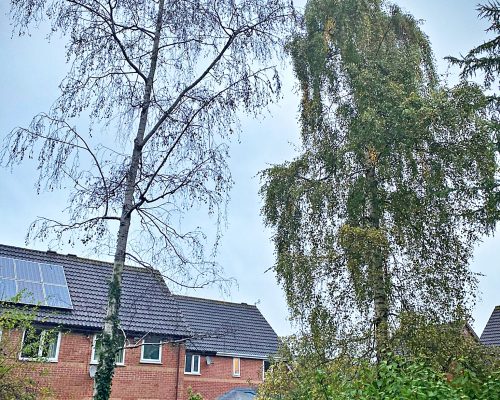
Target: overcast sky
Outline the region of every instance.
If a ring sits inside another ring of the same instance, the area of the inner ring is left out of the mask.
[[[272,272],[265,272],[275,261],[269,232],[264,227],[260,213],[261,201],[258,195],[259,181],[255,174],[270,165],[291,159],[295,155],[293,145],[298,143],[299,126],[297,122],[298,100],[291,69],[287,67],[283,72],[284,82],[282,102],[271,108],[267,118],[257,121],[243,118],[243,131],[240,141],[232,144],[230,165],[235,183],[231,196],[228,217],[228,228],[223,238],[218,260],[228,276],[236,278],[238,285],[233,287],[226,300],[253,304],[258,303],[259,308],[280,336],[293,331],[287,319],[287,309],[282,291],[278,286]],[[67,69],[65,61],[63,40],[53,40],[49,44],[45,39],[46,31],[33,30],[31,37],[12,37],[8,14],[8,2],[3,0],[0,4],[0,72],[0,136],[1,140],[14,127],[27,125],[36,113],[47,110],[58,95],[57,87]],[[398,0],[397,3],[423,21],[423,29],[431,39],[441,73],[450,73],[449,81],[456,81],[456,70],[449,70],[442,57],[463,53],[486,39],[484,22],[478,20],[474,0]],[[34,187],[36,175],[33,164],[28,161],[23,166],[12,171],[0,168],[0,243],[25,247],[24,239],[29,225],[37,216],[59,217],[65,205],[65,192],[37,195]],[[500,254],[498,238],[487,238],[476,250],[472,267],[474,271],[484,274],[480,279],[481,299],[474,312],[474,327],[477,333],[481,333],[494,306],[499,304],[500,275],[498,269]],[[221,294],[215,287],[188,293],[200,297],[221,298]],[[63,248],[59,252],[91,256],[84,248]],[[47,251],[46,243],[30,243],[29,247]],[[306,4],[304,0],[294,2],[299,6]]]

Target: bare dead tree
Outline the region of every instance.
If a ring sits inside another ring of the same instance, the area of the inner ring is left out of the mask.
[[[204,255],[204,234],[198,229],[186,232],[180,230],[178,221],[193,207],[205,206],[220,226],[232,181],[227,164],[228,141],[238,127],[237,110],[258,113],[279,95],[280,83],[276,67],[270,64],[279,54],[293,15],[293,6],[285,0],[11,0],[11,15],[17,33],[23,34],[42,21],[49,21],[52,32],[62,32],[68,40],[66,49],[71,68],[60,86],[61,94],[49,112],[37,115],[28,127],[14,129],[3,144],[2,163],[11,167],[36,154],[38,158],[38,190],[51,190],[71,186],[66,221],[57,221],[41,218],[31,226],[28,238],[80,241],[98,248],[117,232],[114,248],[114,264],[102,339],[103,353],[97,371],[94,399],[109,399],[114,368],[114,358],[120,335],[118,315],[123,267],[128,255],[149,264],[168,266],[175,282],[187,282],[195,270],[196,286],[218,278],[217,266]],[[81,130],[82,119],[89,121],[88,129]],[[217,227],[216,243],[221,235]]]

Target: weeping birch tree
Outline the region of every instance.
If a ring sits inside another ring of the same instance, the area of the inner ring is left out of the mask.
[[[220,224],[232,179],[226,163],[228,141],[238,127],[237,110],[256,114],[279,96],[280,82],[274,62],[289,28],[293,10],[286,0],[11,0],[11,16],[17,33],[24,34],[41,23],[50,25],[52,35],[59,31],[67,39],[66,52],[70,66],[68,74],[60,84],[61,94],[49,111],[35,116],[29,127],[14,129],[5,141],[2,158],[4,164],[12,166],[29,157],[37,159],[39,173],[38,190],[70,189],[66,220],[55,221],[42,218],[32,225],[29,236],[36,239],[53,238],[103,247],[114,236],[116,241],[108,246],[115,255],[102,341],[103,351],[96,376],[94,399],[109,399],[116,351],[121,346],[119,313],[123,267],[128,258],[147,266],[166,267],[173,282],[198,286],[218,278],[217,266],[204,252],[205,237],[199,229],[186,231],[179,222],[189,210],[204,207]]]
[[[300,108],[302,152],[295,160],[266,169],[262,174],[263,214],[267,225],[273,228],[276,256],[275,273],[285,292],[292,317],[303,323],[314,347],[327,358],[340,352],[381,360],[393,347],[395,333],[402,330],[401,324],[413,314],[426,323],[442,324],[467,315],[477,284],[476,276],[468,268],[474,245],[482,234],[491,232],[493,225],[484,214],[495,213],[498,206],[494,196],[496,167],[493,123],[488,101],[478,86],[466,83],[450,88],[440,82],[436,73],[430,43],[414,18],[397,7],[382,0],[309,0],[306,7],[304,31],[288,45],[302,98]]]

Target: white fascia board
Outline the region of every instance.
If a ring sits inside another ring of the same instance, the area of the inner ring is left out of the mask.
[[[249,354],[239,353],[216,352],[216,356],[226,357],[230,357],[248,359],[268,360],[270,358],[267,356],[262,356]]]

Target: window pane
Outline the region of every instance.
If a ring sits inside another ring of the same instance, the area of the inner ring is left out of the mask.
[[[15,260],[16,270],[17,279],[27,280],[36,282],[40,282],[41,278],[38,263],[22,260]]]
[[[65,277],[63,267],[58,265],[44,264],[40,264],[40,268],[41,270],[44,283],[48,283],[62,285],[66,285]]]
[[[5,278],[15,278],[14,268],[14,264],[12,259],[3,257],[0,257],[0,278],[4,277]]]
[[[195,355],[194,357],[193,355],[193,373],[199,373],[199,361],[200,357],[199,355]]]
[[[143,347],[143,359],[146,360],[152,360],[159,361],[160,357],[160,345],[158,344],[144,344]]]
[[[16,294],[16,284],[14,280],[0,279],[0,301],[3,301],[12,299]]]
[[[233,358],[233,375],[238,376],[240,375],[240,359],[238,358]]]
[[[41,339],[42,331],[41,329],[27,329],[24,334],[21,353],[21,357],[26,358],[39,358],[39,348]]]
[[[47,358],[52,359],[56,357],[57,344],[59,337],[59,333],[56,331],[46,331],[43,335],[42,342],[42,349],[41,356]]]
[[[264,370],[266,373],[269,369],[271,365],[270,361],[264,360]]]
[[[18,289],[18,293],[22,291],[21,299],[23,303],[30,304],[36,304],[45,305],[42,287],[41,283],[27,282],[21,281],[17,281]]]
[[[92,362],[99,362],[101,349],[101,339],[98,337],[97,337],[94,342],[94,349]]]
[[[186,353],[185,368],[185,372],[189,373],[191,372],[192,354],[188,353]]]
[[[142,353],[142,359],[152,361],[160,361],[161,353],[161,338],[158,336],[154,336],[152,335],[147,337],[144,341]]]
[[[124,348],[121,348],[117,353],[115,358],[115,362],[119,364],[123,364],[124,362]]]
[[[122,336],[120,336],[120,342],[119,344],[121,348],[118,351],[115,357],[115,362],[121,364],[125,363],[124,362],[124,354],[125,338]]]

